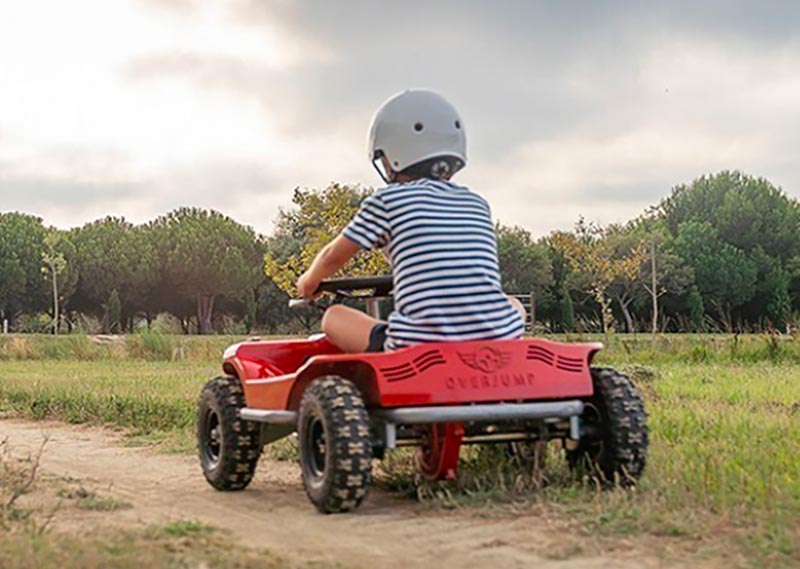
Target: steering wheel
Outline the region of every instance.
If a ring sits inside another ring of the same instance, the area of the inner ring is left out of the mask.
[[[393,278],[390,274],[381,276],[349,278],[329,279],[323,280],[318,287],[317,292],[325,292],[334,294],[338,297],[351,298],[362,298],[366,299],[383,298],[390,296],[393,288]],[[296,308],[313,306],[314,302],[308,299],[291,299],[288,305],[292,308]],[[365,291],[365,294],[351,294],[357,291]]]
[[[389,275],[382,276],[353,278],[327,279],[321,282],[316,292],[327,292],[337,294],[344,296],[353,296],[352,291],[372,291],[367,294],[357,295],[361,297],[386,297],[391,294],[393,287],[393,277]]]

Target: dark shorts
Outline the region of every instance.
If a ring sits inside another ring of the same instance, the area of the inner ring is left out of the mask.
[[[384,346],[387,336],[388,323],[378,323],[371,329],[367,351],[368,352],[384,352]]]

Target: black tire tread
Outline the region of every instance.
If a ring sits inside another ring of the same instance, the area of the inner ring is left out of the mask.
[[[246,488],[253,478],[261,453],[259,425],[254,422],[242,420],[239,415],[240,410],[246,406],[243,389],[239,378],[223,376],[209,381],[202,390],[198,407],[198,444],[201,439],[202,415],[206,396],[218,406],[220,425],[222,432],[223,443],[219,467],[214,473],[203,469],[205,477],[211,486],[220,491],[240,491]],[[198,448],[200,453],[202,462],[202,449]]]
[[[299,423],[299,437],[304,437],[304,414],[309,412],[311,406],[318,406],[331,436],[328,452],[332,454],[332,470],[326,474],[326,481],[321,491],[316,491],[308,485],[304,476],[304,488],[310,500],[322,513],[341,513],[356,509],[366,497],[371,480],[372,449],[369,431],[369,418],[361,393],[352,382],[338,376],[323,376],[312,382],[305,390],[300,404]],[[300,444],[302,466],[304,445]]]
[[[593,462],[585,446],[581,445],[574,451],[568,453],[569,465],[575,469],[586,465],[587,461],[594,474],[599,475],[604,485],[633,486],[643,474],[647,462],[648,440],[648,431],[647,418],[643,400],[639,391],[627,376],[611,368],[592,368],[591,372],[595,391],[594,401],[604,410],[604,441],[606,447],[600,461]]]

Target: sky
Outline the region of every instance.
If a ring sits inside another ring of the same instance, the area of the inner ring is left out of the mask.
[[[439,91],[460,110],[468,137],[468,164],[455,180],[485,195],[499,221],[523,226],[537,236],[571,227],[580,215],[603,224],[629,220],[670,193],[671,187],[710,172],[736,168],[767,179],[800,198],[800,3],[791,1],[557,2],[517,1],[237,0],[0,0],[0,211],[19,210],[42,216],[47,223],[66,228],[111,214],[139,224],[182,205],[216,209],[267,234],[280,207],[290,206],[294,187],[323,187],[333,181],[378,187],[380,181],[367,159],[366,134],[372,114],[387,98],[404,89],[422,87]]]

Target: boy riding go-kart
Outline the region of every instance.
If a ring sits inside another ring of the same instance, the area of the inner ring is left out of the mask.
[[[601,344],[562,344],[540,339],[522,339],[524,308],[502,292],[493,221],[487,202],[476,193],[449,180],[466,162],[464,125],[454,107],[431,91],[410,90],[391,98],[376,114],[370,130],[370,158],[387,185],[366,199],[348,227],[322,250],[298,281],[298,296],[311,301],[326,292],[349,297],[360,290],[370,315],[337,303],[325,312],[322,323],[324,335],[304,340],[241,343],[226,349],[223,365],[226,376],[207,383],[200,397],[198,423],[200,458],[207,481],[218,490],[241,490],[250,482],[263,446],[297,431],[303,482],[308,496],[321,512],[343,512],[357,507],[366,495],[373,459],[398,446],[417,445],[420,470],[429,479],[454,479],[461,445],[468,444],[561,439],[564,443],[571,468],[589,468],[603,481],[629,484],[642,475],[647,453],[647,428],[643,403],[637,390],[625,376],[609,369],[591,369],[590,363]],[[384,248],[392,264],[392,277],[328,280],[361,249]],[[376,300],[392,294],[395,307],[386,322],[380,321]]]

